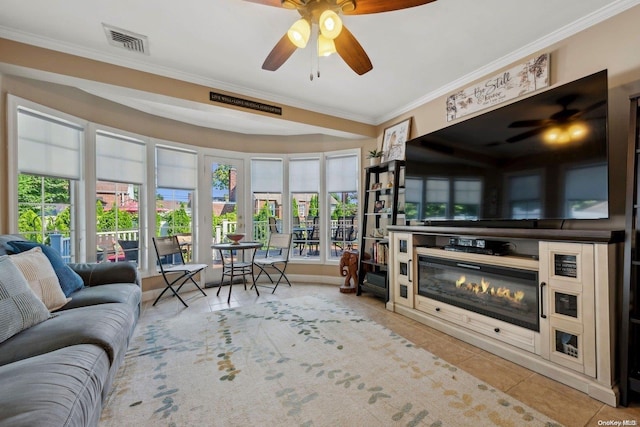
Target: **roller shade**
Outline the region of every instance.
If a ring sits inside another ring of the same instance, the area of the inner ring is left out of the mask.
[[[354,192],[358,190],[358,180],[359,174],[357,156],[351,156],[329,157],[326,160],[326,183],[328,192]]]
[[[607,184],[608,180],[607,171],[607,165],[597,165],[572,169],[567,172],[566,181],[565,200],[599,200],[603,201],[608,199],[608,191]],[[598,186],[593,184],[598,182]]]
[[[145,175],[145,162],[146,154],[145,145],[142,141],[121,137],[115,135],[98,132],[96,135],[96,169],[97,179],[101,180],[137,184],[143,184]]]
[[[253,159],[251,163],[251,184],[252,192],[257,193],[282,193],[283,189],[283,164],[282,160],[276,159]]]
[[[292,159],[289,163],[289,184],[291,192],[306,193],[318,193],[320,185],[320,166],[319,159]]]
[[[426,179],[426,198],[429,203],[449,203],[449,188],[450,184],[448,179]]]
[[[540,175],[536,174],[534,175],[530,175],[516,176],[509,178],[509,200],[513,202],[515,201],[538,200],[541,196],[541,179]]]
[[[192,190],[196,188],[197,178],[197,155],[193,152],[180,150],[164,147],[156,147],[156,184],[158,188],[167,188],[188,190]]]
[[[21,173],[27,173],[71,179],[79,179],[81,174],[81,148],[84,138],[84,130],[81,126],[22,108],[18,108],[17,120],[18,136],[18,168]]]

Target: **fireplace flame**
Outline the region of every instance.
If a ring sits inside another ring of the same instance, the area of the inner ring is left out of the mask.
[[[466,283],[466,276],[462,275],[455,282],[457,288],[465,289],[476,294],[487,294],[499,298],[503,298],[513,302],[520,303],[525,298],[525,292],[520,290],[513,292],[508,287],[493,287],[486,279],[481,277],[480,284],[474,283]]]

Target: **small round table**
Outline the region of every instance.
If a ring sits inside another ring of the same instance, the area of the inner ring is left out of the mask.
[[[218,296],[222,287],[225,275],[230,277],[228,301],[229,304],[230,300],[234,276],[243,276],[245,291],[246,289],[246,275],[250,274],[252,278],[252,284],[255,289],[259,297],[259,292],[257,286],[255,286],[255,278],[253,272],[253,261],[257,249],[262,247],[262,242],[240,242],[238,243],[220,243],[211,245],[212,249],[218,250],[222,261],[222,274],[220,284],[216,295]],[[233,251],[242,251],[242,261],[234,260],[234,256]],[[245,251],[252,250],[250,261],[245,261]],[[225,262],[224,251],[229,251],[229,262]]]

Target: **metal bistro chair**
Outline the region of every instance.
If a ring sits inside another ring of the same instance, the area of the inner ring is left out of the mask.
[[[166,285],[166,287],[155,300],[153,304],[155,306],[158,301],[167,290],[171,290],[172,292],[182,303],[185,307],[189,307],[182,298],[177,294],[187,281],[191,281],[206,297],[206,294],[193,278],[197,274],[204,270],[208,264],[185,264],[183,256],[183,252],[177,236],[167,236],[165,237],[154,237],[153,242],[157,257],[158,264]],[[180,282],[176,290],[172,287]],[[168,259],[170,264],[163,263]],[[178,277],[173,278],[176,273]]]
[[[280,282],[284,278],[290,287],[292,285],[285,274],[292,242],[292,233],[272,233],[270,236],[265,257],[254,258],[253,264],[260,270],[255,279],[254,286],[257,286],[257,281],[261,274],[265,273],[273,285],[274,281],[267,271],[269,268],[274,270],[280,275],[271,293],[274,293]]]
[[[350,249],[354,242],[356,238],[355,233],[354,216],[351,217],[347,217],[338,221],[338,224],[333,234],[332,239],[333,248],[335,256],[338,256],[338,248],[341,254],[345,249]]]

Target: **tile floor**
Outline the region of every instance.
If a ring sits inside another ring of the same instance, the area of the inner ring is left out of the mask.
[[[292,287],[280,285],[274,295],[266,287],[260,287],[261,295],[257,296],[254,290],[245,290],[239,283],[233,286],[231,301],[227,305],[228,285],[222,288],[220,296],[216,296],[217,288],[206,288],[207,298],[197,291],[181,294],[190,307],[186,308],[174,297],[164,297],[154,308],[148,300],[143,306],[142,316],[148,317],[157,316],[161,318],[175,317],[200,311],[205,312],[306,295],[318,295],[331,297],[341,304],[349,306],[406,338],[421,347],[466,371],[480,379],[567,426],[595,426],[640,425],[640,402],[631,404],[628,408],[613,408],[569,387],[473,346],[398,314],[386,310],[382,300],[366,293],[359,296],[340,293],[337,286],[329,285],[293,283]]]

